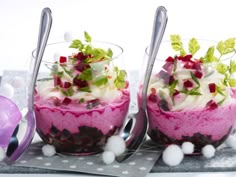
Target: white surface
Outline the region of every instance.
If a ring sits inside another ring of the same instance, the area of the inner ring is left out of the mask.
[[[136,68],[141,63],[145,47],[149,44],[155,10],[157,6],[164,5],[167,9],[169,18],[164,38],[168,38],[170,34],[179,34],[183,36],[213,39],[223,39],[236,35],[235,16],[235,4],[234,0],[222,1],[224,0],[213,1],[199,0],[195,1],[183,0],[122,0],[44,0],[0,0],[0,20],[1,24],[0,33],[0,58],[1,68],[8,68],[25,67],[31,56],[31,52],[36,46],[37,36],[41,11],[45,7],[50,7],[53,15],[53,25],[51,33],[50,40],[58,39],[59,37],[63,37],[65,31],[70,31],[74,34],[81,36],[84,30],[88,31],[95,39],[99,40],[110,41],[121,45],[125,51],[125,57],[130,68]]]
[[[130,69],[137,69],[141,63],[145,48],[149,43],[152,27],[154,13],[157,6],[162,5],[167,7],[169,19],[164,39],[171,34],[180,34],[181,36],[213,39],[218,40],[236,36],[235,13],[235,0],[229,0],[210,1],[202,0],[193,1],[187,0],[93,0],[4,0],[0,0],[0,20],[1,24],[0,33],[0,71],[3,69],[22,69],[27,66],[31,56],[31,52],[36,46],[40,14],[43,7],[50,7],[53,13],[53,25],[50,38],[51,41],[63,36],[65,31],[71,31],[81,36],[84,30],[88,31],[95,39],[99,40],[110,41],[121,45],[124,49],[127,62]],[[152,177],[156,176],[161,177],[185,177],[189,176],[194,177],[229,177],[236,176],[236,172],[231,173],[167,173],[149,174],[148,177]],[[67,176],[88,177],[92,176],[78,175],[56,175],[44,174],[45,177]],[[29,175],[8,174],[7,177],[16,176],[27,176],[34,177],[43,175],[27,174]],[[0,174],[0,176],[7,176],[4,174]]]

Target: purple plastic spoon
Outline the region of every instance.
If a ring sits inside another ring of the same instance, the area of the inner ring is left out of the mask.
[[[36,125],[34,109],[34,90],[37,77],[39,69],[50,32],[52,21],[51,10],[48,8],[44,8],[42,11],[39,31],[37,47],[36,54],[36,59],[31,60],[29,76],[27,77],[31,78],[31,79],[28,86],[28,107],[27,105],[28,110],[27,112],[15,129],[12,135],[11,140],[8,146],[7,151],[7,155],[5,161],[6,163],[10,164],[16,161],[23,153],[27,148],[30,145],[35,133]]]
[[[20,121],[21,119],[21,113],[16,104],[9,99],[3,96],[0,96],[0,147],[3,147],[1,148],[5,149],[7,148],[10,141],[12,135],[16,127]]]

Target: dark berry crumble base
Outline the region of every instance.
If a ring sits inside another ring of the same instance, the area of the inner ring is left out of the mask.
[[[63,131],[59,131],[55,126],[52,126],[49,133],[45,135],[39,130],[37,130],[40,136],[46,143],[51,144],[55,146],[57,152],[66,154],[81,155],[89,155],[98,153],[102,152],[105,144],[108,138],[109,137],[118,132],[118,128],[117,127],[113,127],[107,134],[103,134],[101,130],[97,129],[98,128],[84,126],[78,127],[79,131],[79,133],[70,133],[68,130],[64,129]]]

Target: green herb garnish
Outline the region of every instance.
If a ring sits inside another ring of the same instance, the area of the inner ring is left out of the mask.
[[[200,48],[200,46],[197,40],[198,39],[192,38],[189,42],[189,51],[193,56]]]
[[[107,84],[108,80],[107,76],[103,75],[101,76],[100,76],[96,78],[93,80],[93,84],[97,86],[101,86]]]
[[[86,81],[89,81],[93,79],[92,73],[92,69],[90,68],[85,69],[82,73],[81,72],[78,76],[78,80],[79,79]]]
[[[119,89],[121,89],[125,88],[126,84],[126,80],[125,79],[127,75],[126,71],[124,70],[119,70],[118,67],[114,67],[114,71],[115,71],[117,76],[116,77],[114,81],[115,86]]]

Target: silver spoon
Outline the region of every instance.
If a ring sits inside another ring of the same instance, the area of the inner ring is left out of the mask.
[[[52,21],[51,10],[48,8],[44,8],[41,13],[41,17],[39,31],[37,47],[36,54],[36,58],[31,60],[29,75],[30,81],[28,87],[28,101],[27,112],[18,125],[15,130],[12,136],[9,144],[7,149],[5,162],[10,164],[14,162],[20,157],[30,144],[34,136],[36,127],[36,123],[34,109],[34,90],[39,69],[50,32]]]
[[[167,22],[167,17],[166,10],[163,6],[159,6],[156,10],[154,21],[152,34],[150,46],[149,51],[149,55],[145,76],[142,91],[142,101],[141,99],[142,104],[137,113],[133,114],[130,114],[127,119],[127,120],[121,130],[119,135],[125,140],[126,146],[126,151],[121,155],[115,158],[119,162],[121,162],[125,160],[131,156],[139,149],[146,137],[147,132],[148,128],[148,121],[146,109],[146,101],[148,85],[157,53],[158,53],[159,47],[163,37]]]

